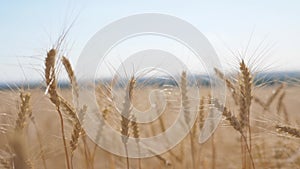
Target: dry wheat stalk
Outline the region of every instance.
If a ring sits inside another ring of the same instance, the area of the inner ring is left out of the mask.
[[[268,99],[266,103],[265,104],[265,108],[264,106],[265,110],[268,110],[271,104],[279,93],[280,93],[281,89],[282,91],[284,87],[284,84],[281,84],[272,94]]]
[[[239,112],[241,126],[242,128],[247,127],[249,127],[249,123],[250,109],[252,97],[252,79],[250,71],[246,65],[243,60],[242,61],[240,64],[240,72],[239,85],[240,93],[239,97],[240,113]]]
[[[246,148],[249,154],[251,162],[253,169],[255,169],[255,165],[253,159],[250,149],[247,143],[247,139],[244,134],[243,128],[242,128],[240,123],[237,117],[235,117],[233,113],[226,107],[225,106],[220,104],[218,100],[214,99],[212,99],[212,103],[217,110],[221,112],[222,112],[222,114],[229,122],[232,127],[241,134],[241,136],[245,143]]]
[[[47,88],[47,92],[48,92],[50,96],[50,100],[58,109],[60,104],[58,95],[57,91],[57,87],[55,73],[55,65],[56,51],[55,49],[51,49],[47,54],[47,56],[45,60],[45,77]]]
[[[135,138],[138,143],[139,141],[139,135],[140,137],[139,133],[139,129],[138,125],[136,121],[137,120],[135,116],[133,114],[132,117],[131,122],[132,130],[132,134],[134,138]]]
[[[137,122],[135,121],[137,120],[135,116],[133,115],[132,114],[131,124],[132,130],[132,134],[136,141],[138,150],[138,154],[140,155],[140,147],[139,143],[140,141],[139,137],[140,137],[139,131],[139,127]],[[141,158],[139,158],[138,161],[139,165],[139,169],[141,169]]]
[[[264,102],[260,99],[254,96],[253,99],[255,102],[263,108],[264,108],[265,111],[269,110],[270,108],[271,103],[275,100],[276,97],[283,89],[285,85],[283,84],[281,84],[272,94],[267,100],[268,101]],[[285,97],[281,95],[280,97]]]
[[[182,105],[184,113],[185,121],[187,125],[189,124],[191,120],[190,117],[190,104],[188,96],[187,83],[187,75],[185,71],[183,71],[181,75],[181,85],[180,83],[181,95]]]
[[[243,168],[247,168],[247,166],[246,147],[248,143],[250,147],[250,151],[249,153],[251,154],[252,145],[251,142],[251,136],[250,115],[250,110],[252,98],[252,77],[249,69],[246,65],[244,61],[243,59],[240,63],[240,73],[238,81],[239,83],[239,112],[240,122],[241,126],[244,131],[244,137],[245,135],[246,139],[245,141],[242,137],[241,139],[242,157]]]
[[[70,117],[73,124],[76,123],[76,122],[78,119],[76,112],[76,111],[70,103],[62,97],[60,96],[59,95],[60,106],[64,113]]]
[[[115,111],[113,106],[112,91],[111,87],[109,86],[107,86],[101,83],[99,83],[96,88],[95,93],[96,91],[96,100],[99,108],[101,112],[100,114],[104,120],[104,121],[108,121],[108,118],[112,111]],[[98,143],[101,137],[104,124],[100,122],[97,128],[97,134],[95,140],[96,143]],[[98,144],[95,144],[93,150],[91,157],[91,160],[94,161],[96,153],[97,145]],[[115,157],[110,155],[110,160]]]
[[[12,169],[12,167],[11,160],[8,159],[0,158],[0,163],[1,165],[0,166],[4,167],[2,168],[5,169]]]
[[[283,92],[279,97],[278,102],[276,108],[278,116],[282,110],[283,114],[284,113],[285,122],[288,123],[289,123],[289,119],[286,107],[283,101],[283,100],[285,96],[285,92]]]
[[[154,155],[156,155],[154,156],[165,164],[165,166],[172,166],[172,163],[168,160],[167,159],[160,155],[158,155],[160,154],[156,152],[153,150],[149,148],[151,147],[149,147],[148,146],[143,148],[147,148],[149,152],[153,154]]]
[[[220,79],[225,81],[227,88],[229,88],[230,91],[233,99],[236,105],[240,104],[239,103],[239,99],[237,90],[235,86],[232,81],[225,77],[225,76],[221,71],[216,68],[214,68],[216,74]]]
[[[68,76],[69,77],[72,88],[73,97],[75,101],[75,107],[78,107],[79,105],[78,101],[79,95],[79,87],[77,83],[76,77],[72,68],[70,61],[64,56],[63,55],[62,59],[61,59],[64,66],[67,72]]]
[[[182,105],[185,121],[185,122],[187,126],[188,127],[191,120],[190,117],[191,113],[190,112],[190,104],[188,96],[188,88],[187,90],[188,83],[187,78],[187,74],[184,70],[181,75],[180,90],[181,88],[181,97]],[[190,142],[191,150],[192,164],[192,168],[195,168],[195,160],[196,162],[194,155],[195,154],[194,149],[193,136],[191,131],[189,131]]]
[[[204,123],[204,117],[205,109],[204,111],[205,107],[205,99],[203,96],[200,100],[199,111],[199,126],[200,132],[202,130]]]
[[[35,128],[38,139],[39,144],[41,151],[41,160],[42,158],[44,168],[47,169],[46,160],[44,153],[44,149],[41,140],[41,135],[40,137],[39,129],[35,121],[35,119],[33,115],[31,106],[30,105],[30,101],[31,95],[30,93],[26,93],[23,91],[21,91],[20,94],[20,98],[21,102],[19,106],[20,111],[19,109],[18,117],[16,121],[16,125],[15,129],[17,132],[21,132],[25,126],[25,121],[27,116],[30,119],[33,124]]]
[[[134,77],[132,77],[129,82],[126,88],[126,93],[124,102],[122,111],[121,113],[122,117],[121,122],[121,127],[122,141],[125,145],[126,144],[128,139],[129,133],[130,114],[131,112],[131,101],[133,94],[133,89],[135,85],[136,82]]]
[[[288,134],[297,138],[300,138],[300,130],[298,129],[287,126],[276,125],[275,128],[280,132],[284,132]]]
[[[265,107],[266,107],[264,102],[257,97],[253,96],[253,99],[255,102],[266,110]]]
[[[127,143],[129,135],[129,127],[131,111],[131,102],[133,94],[133,90],[135,86],[136,82],[136,81],[133,75],[127,85],[126,90],[125,98],[122,111],[121,112],[122,117],[121,118],[121,126],[122,142],[123,142],[126,154],[127,165],[127,169],[129,169],[129,160],[128,156]]]
[[[21,102],[19,106],[18,119],[17,117],[15,129],[17,132],[21,132],[25,126],[26,121],[26,117],[32,116],[32,111],[30,105],[30,93],[28,93],[20,92],[20,98]]]
[[[47,87],[47,90],[50,96],[50,100],[56,107],[60,120],[62,137],[64,147],[65,155],[67,166],[68,169],[70,169],[69,155],[68,154],[67,146],[64,128],[64,123],[62,114],[60,110],[60,101],[59,96],[57,92],[57,87],[55,75],[55,69],[56,53],[57,53],[55,49],[51,49],[47,54],[47,56],[45,60],[45,79]]]
[[[9,145],[12,150],[14,154],[13,161],[13,165],[15,169],[29,169],[29,167],[27,163],[28,157],[27,147],[25,144],[25,140],[24,135],[21,134],[17,132],[15,132],[9,139]]]
[[[76,149],[78,145],[78,141],[81,134],[82,129],[80,124],[79,122],[75,124],[74,123],[73,130],[71,137],[70,144],[71,150],[71,154],[73,154]]]
[[[285,92],[283,92],[279,97],[277,106],[276,107],[277,113],[279,116],[281,109],[282,111],[283,101],[283,100],[285,96]]]
[[[205,107],[206,105],[205,101],[205,97],[201,97],[199,102],[198,117],[196,123],[195,127],[194,125],[194,129],[193,131],[194,135],[197,135],[197,131],[198,129],[199,133],[201,132],[204,125]],[[200,155],[201,155],[201,151],[202,149],[198,144],[198,149],[195,151],[196,155],[194,156],[198,157],[198,159],[195,163],[195,167],[196,166],[202,165],[201,164],[202,159]]]
[[[63,108],[63,109],[71,119],[73,124],[73,130],[71,136],[70,144],[71,152],[71,168],[73,168],[73,164],[72,163],[74,152],[76,149],[78,145],[78,141],[80,137],[85,135],[85,132],[83,128],[81,123],[83,123],[85,112],[84,114],[85,105],[81,110],[79,107],[79,100],[78,102],[79,94],[79,88],[76,79],[76,78],[70,62],[64,55],[61,60],[65,69],[67,73],[72,87],[73,99],[75,104],[75,108],[67,101],[62,97],[58,96],[61,108]],[[84,137],[82,137],[84,144],[86,163],[90,157],[90,154],[88,149],[87,148],[86,141]],[[77,114],[76,112],[78,112],[78,116]],[[86,165],[89,166],[89,164]]]
[[[215,99],[214,100],[213,98],[212,103],[215,107],[216,108],[221,112],[222,112],[222,114],[229,122],[233,128],[242,134],[243,132],[241,125],[239,121],[230,110],[226,107],[222,105]]]

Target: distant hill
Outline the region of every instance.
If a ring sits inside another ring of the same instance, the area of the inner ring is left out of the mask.
[[[257,85],[263,84],[271,86],[275,84],[281,83],[283,82],[291,85],[296,83],[300,83],[300,71],[277,71],[279,72],[275,72],[261,73],[257,74],[254,79],[254,83]],[[18,82],[10,83],[0,83],[0,90],[7,90],[11,89],[13,90],[23,88],[27,89],[30,88],[45,88],[45,85],[40,82],[34,82],[26,83],[26,84]],[[152,85],[156,85],[160,86],[165,85],[177,86],[178,85],[175,80],[172,80],[172,78],[166,77],[158,77],[156,78],[151,78],[150,80],[146,78],[138,79],[137,83],[142,83],[142,84],[151,86]],[[210,79],[208,75],[194,75],[192,79],[192,76],[188,77],[189,79],[189,84],[192,85],[196,85],[209,86],[211,83]],[[60,81],[58,84],[60,88],[69,88],[70,86],[69,82],[67,81]],[[122,83],[116,84],[120,87],[123,87],[128,79],[122,79]],[[105,82],[109,82],[109,79],[101,79],[101,81]]]

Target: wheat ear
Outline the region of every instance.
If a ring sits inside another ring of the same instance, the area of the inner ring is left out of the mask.
[[[232,81],[225,77],[225,76],[221,71],[216,68],[214,68],[214,70],[216,74],[221,80],[225,81],[225,83],[227,87],[230,91],[233,99],[236,105],[240,104],[239,103],[239,98],[237,90]]]
[[[8,159],[0,158],[0,163],[3,168],[4,169],[12,169],[12,167],[11,160]]]
[[[20,98],[21,102],[19,108],[18,118],[16,121],[16,126],[15,130],[18,132],[20,132],[25,126],[25,118],[28,117],[31,121],[33,124],[35,128],[39,144],[41,151],[41,157],[43,164],[44,169],[47,169],[46,160],[44,153],[44,149],[42,143],[40,134],[39,129],[35,121],[35,119],[33,115],[31,106],[30,105],[30,101],[31,95],[30,93],[26,93],[23,91],[21,91],[20,94]]]
[[[255,169],[255,166],[253,158],[249,147],[247,143],[247,139],[244,134],[243,128],[242,128],[240,123],[237,117],[235,117],[233,113],[226,107],[224,105],[220,104],[218,100],[214,99],[212,99],[212,103],[214,106],[218,111],[222,112],[222,115],[228,120],[230,124],[235,130],[239,132],[246,145],[246,148],[249,154],[251,162],[253,169]]]
[[[246,168],[247,164],[246,149],[247,144],[248,144],[250,148],[250,152],[249,153],[251,154],[252,145],[251,140],[251,136],[250,115],[250,110],[252,98],[252,77],[249,69],[246,65],[243,59],[240,63],[240,73],[238,81],[239,83],[239,109],[240,123],[243,130],[244,128],[244,136],[247,138],[245,144],[243,138],[241,138],[241,148],[243,153],[242,158],[243,164],[243,168]]]
[[[77,82],[76,77],[73,70],[70,62],[69,59],[64,56],[63,55],[62,59],[61,59],[66,71],[67,71],[68,76],[72,87],[73,98],[75,101],[75,107],[77,107],[78,109],[79,103],[78,99],[79,97],[79,87]]]
[[[187,74],[184,70],[181,75],[181,82],[180,86],[181,90],[181,94],[182,104],[184,116],[185,122],[187,126],[188,127],[191,120],[190,117],[191,113],[190,112],[190,104],[188,96],[188,92],[187,85],[188,85]],[[191,150],[192,164],[192,168],[195,168],[195,161],[196,161],[194,156],[195,152],[194,151],[194,147],[193,136],[191,131],[189,131],[190,142]]]
[[[288,134],[297,138],[300,138],[300,130],[298,129],[287,126],[283,126],[277,125],[274,127],[280,132],[284,132]]]
[[[14,156],[12,160],[13,160],[13,167],[17,169],[29,169],[29,166],[25,163],[28,158],[27,153],[27,149],[25,145],[25,141],[26,141],[24,137],[25,136],[23,131],[26,125],[26,119],[31,115],[30,100],[30,94],[28,93],[20,92],[20,97],[19,110],[17,116],[14,133],[9,137],[9,145],[13,150]],[[9,164],[4,165],[6,161],[1,161],[1,164],[2,162],[5,168]]]
[[[240,94],[239,100],[240,110],[240,121],[242,128],[247,127],[249,127],[250,123],[249,125],[250,120],[249,119],[250,113],[250,109],[252,97],[252,78],[250,72],[250,71],[246,65],[243,60],[242,61],[240,64],[240,72],[241,72],[239,80]]]
[[[83,135],[82,139],[84,144],[85,156],[86,160],[85,161],[87,166],[89,166],[88,160],[89,162],[91,158],[91,155],[87,145],[85,136],[85,132],[82,126],[83,126],[85,111],[82,110],[86,108],[79,108],[79,99],[78,101],[79,95],[79,87],[73,69],[69,60],[64,55],[61,60],[64,66],[69,78],[72,88],[73,98],[76,111],[73,111],[72,116],[74,120],[73,130],[70,143],[72,156],[71,155],[71,159],[72,161],[74,151],[75,151],[78,145],[78,141],[81,135],[82,137]],[[78,112],[78,116],[77,114],[76,112]],[[90,163],[93,164],[93,162]]]
[[[129,127],[131,111],[131,102],[133,94],[133,90],[136,83],[134,76],[133,75],[127,85],[126,90],[125,98],[122,111],[121,112],[122,117],[121,118],[121,126],[122,142],[123,142],[126,154],[127,165],[127,169],[129,169],[129,161],[128,154],[127,143],[129,135]]]
[[[23,130],[26,124],[26,117],[28,117],[32,115],[32,112],[30,106],[30,93],[28,93],[20,92],[20,98],[21,102],[19,108],[18,117],[16,121],[15,131],[20,132]]]
[[[57,87],[55,75],[55,67],[56,55],[57,53],[55,49],[51,49],[47,54],[47,56],[45,60],[45,79],[47,87],[48,92],[50,96],[50,100],[56,107],[60,120],[61,130],[63,143],[64,147],[67,169],[70,169],[69,155],[68,154],[66,139],[65,135],[64,126],[63,116],[60,110],[60,103],[59,96],[57,92]]]

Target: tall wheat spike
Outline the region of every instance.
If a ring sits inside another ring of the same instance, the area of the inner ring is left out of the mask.
[[[185,121],[187,125],[189,124],[191,120],[190,117],[190,104],[188,96],[187,83],[187,75],[185,71],[183,71],[181,75],[181,82],[180,86],[181,92],[182,105],[184,113]]]
[[[14,154],[13,161],[13,167],[17,169],[29,169],[29,164],[28,166],[26,162],[28,159],[28,155],[26,142],[25,135],[24,131],[23,131],[26,125],[26,119],[28,119],[28,116],[32,115],[31,109],[30,106],[30,95],[29,93],[25,93],[21,91],[20,94],[20,99],[21,101],[19,105],[19,109],[18,116],[16,120],[16,123],[14,132],[9,138],[9,145],[12,149]]]
[[[250,110],[252,99],[252,77],[249,69],[246,65],[243,59],[240,63],[240,73],[238,83],[239,81],[239,112],[240,122],[241,126],[244,131],[246,139],[246,143],[244,143],[244,139],[242,137],[241,140],[241,146],[243,154],[242,157],[243,168],[247,168],[247,164],[246,147],[248,141],[250,152],[251,153],[252,146],[251,141],[251,136],[250,115]]]
[[[57,92],[57,84],[55,74],[55,69],[56,55],[57,53],[55,49],[51,49],[47,54],[47,56],[45,60],[45,78],[47,89],[48,92],[50,97],[50,101],[56,106],[56,109],[58,113],[60,120],[61,129],[63,145],[64,145],[65,157],[66,161],[67,169],[70,169],[70,165],[68,152],[65,134],[64,127],[64,123],[63,116],[60,110],[60,101],[59,96]]]
[[[26,117],[28,117],[32,115],[32,112],[30,106],[30,93],[28,93],[20,92],[20,98],[21,102],[19,108],[18,117],[16,121],[15,131],[20,132],[24,129],[26,121]]]
[[[35,119],[33,115],[31,105],[30,107],[30,102],[31,94],[28,92],[20,91],[20,96],[21,104],[20,102],[18,117],[16,121],[16,125],[15,128],[16,132],[22,132],[22,131],[25,126],[26,117],[27,119],[28,117],[33,124],[35,128],[39,144],[41,151],[41,161],[42,159],[44,169],[47,169],[46,159],[44,153],[44,149],[42,144],[41,137],[38,126],[37,125],[35,121]]]
[[[75,108],[72,108],[72,106],[68,105],[67,102],[63,102],[67,104],[65,104],[63,105],[67,105],[71,108],[67,108],[69,114],[73,120],[73,131],[71,137],[70,143],[71,149],[71,164],[73,169],[73,162],[72,164],[73,154],[76,149],[77,148],[80,137],[82,138],[84,146],[84,153],[86,166],[87,168],[91,168],[93,164],[93,162],[91,159],[91,154],[87,145],[85,136],[85,132],[83,128],[84,118],[86,110],[84,109],[88,108],[84,105],[82,109],[79,106],[79,87],[73,69],[69,60],[64,55],[61,60],[65,69],[67,73],[72,87],[72,91],[74,103]],[[62,101],[62,96],[61,99]],[[90,163],[88,162],[91,161]]]
[[[28,164],[27,163],[28,158],[27,145],[25,145],[25,139],[23,134],[16,132],[12,136],[9,141],[9,145],[12,149],[14,154],[13,161],[13,165],[14,169],[30,169]]]
[[[240,117],[240,121],[242,128],[247,127],[247,128],[249,127],[249,123],[250,109],[252,97],[252,78],[250,72],[250,71],[246,65],[243,60],[242,61],[240,64],[240,76],[239,80],[240,94],[239,100],[240,110],[240,114],[239,112]]]
[[[190,109],[190,102],[188,96],[188,91],[187,87],[188,83],[187,78],[187,74],[184,70],[181,75],[181,85],[180,83],[181,95],[182,105],[185,121],[185,122],[187,126],[188,127],[191,120],[190,118],[191,114]],[[193,168],[195,168],[195,161],[196,161],[194,156],[195,152],[194,151],[194,147],[193,136],[191,131],[189,131],[190,143],[191,149],[192,167]]]
[[[129,127],[131,111],[131,102],[133,94],[133,90],[135,86],[136,82],[135,78],[133,75],[127,85],[126,90],[125,98],[122,111],[121,112],[122,117],[121,118],[121,126],[122,142],[123,142],[126,154],[127,165],[127,169],[129,169],[129,161],[128,154],[127,143],[129,135]]]

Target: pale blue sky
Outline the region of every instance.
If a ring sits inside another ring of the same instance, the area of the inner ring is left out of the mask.
[[[295,0],[286,1],[264,0],[240,1],[236,0],[226,1],[189,1],[161,0],[143,1],[139,0],[107,1],[100,1],[92,0],[82,1],[68,0],[64,1],[60,0],[43,1],[35,0],[29,0],[25,1],[2,1],[0,7],[0,64],[1,70],[0,77],[0,81],[9,81],[17,79],[25,80],[25,78],[33,79],[37,79],[41,77],[43,55],[52,45],[63,30],[78,16],[78,17],[68,36],[67,41],[66,52],[71,58],[72,63],[76,65],[76,59],[82,49],[88,40],[100,29],[104,26],[120,18],[134,14],[150,12],[169,14],[185,20],[197,27],[209,40],[216,50],[222,62],[232,63],[232,56],[226,47],[232,50],[245,50],[252,31],[254,30],[253,37],[249,52],[253,51],[258,46],[259,42],[265,39],[263,46],[272,46],[270,53],[266,54],[264,60],[261,64],[266,67],[270,62],[273,70],[300,70],[300,48],[299,44],[300,34],[300,1]],[[21,62],[25,75],[22,72],[19,62]]]

